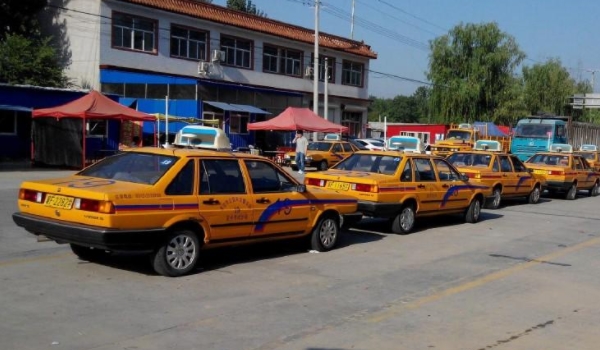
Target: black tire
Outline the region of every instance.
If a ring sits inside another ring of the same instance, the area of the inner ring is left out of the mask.
[[[323,252],[328,251],[334,248],[337,242],[340,232],[340,227],[338,218],[333,215],[328,215],[326,214],[320,218],[317,224],[313,229],[311,236],[311,248],[316,251]]]
[[[529,194],[527,198],[529,204],[538,204],[541,196],[541,189],[539,185],[536,185],[532,191]]]
[[[577,197],[577,184],[575,183],[574,182],[567,192],[565,196],[565,199],[570,200],[575,200]]]
[[[481,200],[477,198],[474,198],[471,202],[465,213],[465,222],[470,223],[477,223],[479,220],[481,213]]]
[[[493,197],[488,202],[487,208],[491,209],[498,209],[500,206],[501,201],[502,191],[500,187],[496,187],[493,191]]]
[[[194,269],[199,259],[200,243],[197,234],[190,230],[176,231],[169,235],[162,245],[152,255],[151,260],[154,270],[159,274],[164,276],[175,277],[186,275]]]
[[[600,186],[598,182],[595,182],[593,186],[589,191],[589,193],[588,193],[590,197],[595,197],[599,195],[600,193]]]
[[[75,244],[70,244],[71,250],[79,259],[87,261],[96,261],[103,257],[107,255],[107,254],[104,250],[96,249]]]
[[[322,160],[319,164],[319,167],[318,167],[320,171],[324,171],[328,169],[328,164],[326,160]]]
[[[410,233],[414,229],[416,218],[416,214],[414,206],[415,205],[409,204],[403,206],[398,215],[391,220],[391,229],[393,233],[398,234],[406,234]]]

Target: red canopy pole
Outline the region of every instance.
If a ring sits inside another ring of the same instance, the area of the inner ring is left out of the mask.
[[[82,134],[83,138],[82,143],[82,149],[83,153],[82,158],[83,158],[82,169],[85,168],[86,162],[86,121],[85,114],[82,120],[83,120]]]

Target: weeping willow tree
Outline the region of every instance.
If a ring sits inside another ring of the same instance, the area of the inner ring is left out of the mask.
[[[433,84],[430,97],[430,104],[432,115],[436,116],[438,122],[471,122],[477,120],[496,121],[496,110],[502,110],[502,116],[508,113],[505,109],[513,105],[521,105],[513,100],[519,79],[515,79],[514,71],[525,57],[513,37],[501,31],[495,22],[484,24],[461,24],[450,30],[448,34],[435,39],[430,44],[430,54],[428,78]]]

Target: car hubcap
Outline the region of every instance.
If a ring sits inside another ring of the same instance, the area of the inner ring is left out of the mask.
[[[321,226],[320,233],[320,239],[322,244],[326,247],[330,247],[335,241],[337,234],[337,227],[335,221],[332,219],[326,219]]]
[[[501,199],[501,194],[498,190],[494,192],[494,196],[493,203],[494,208],[497,208],[499,206]]]
[[[473,216],[475,220],[477,220],[480,214],[480,204],[478,200],[476,200],[474,204]]]
[[[533,201],[534,202],[538,202],[540,197],[540,192],[539,188],[536,187],[534,190],[532,197]]]
[[[412,227],[414,223],[414,213],[412,209],[413,208],[408,207],[404,208],[401,214],[400,221],[401,227],[406,231],[410,230]]]
[[[197,254],[195,245],[193,241],[190,237],[183,235],[178,235],[172,239],[169,243],[167,247],[166,254],[167,261],[170,266],[175,269],[185,269],[193,263],[195,259]]]
[[[575,198],[576,196],[577,191],[576,186],[573,186],[570,191],[569,196],[571,198]]]

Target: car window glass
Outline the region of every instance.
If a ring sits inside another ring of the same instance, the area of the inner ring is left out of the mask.
[[[454,181],[459,180],[460,177],[458,173],[452,169],[446,161],[439,159],[435,159],[434,162],[436,166],[437,171],[439,180],[442,181]]]
[[[101,178],[102,179],[123,181],[144,184],[155,184],[179,159],[178,157],[136,152],[122,152],[124,153],[109,157],[79,172],[77,175]]]
[[[297,185],[284,175],[281,171],[271,164],[266,162],[253,160],[244,160],[245,164],[248,171],[254,193],[285,192],[293,191]]]
[[[493,164],[492,171],[494,172],[498,172],[500,171],[499,160],[498,162],[498,157],[495,157],[494,162],[493,160]]]
[[[590,169],[591,167],[588,161],[583,157],[580,158],[580,159],[583,169]]]
[[[244,179],[238,161],[236,160],[217,159],[215,160],[202,160],[200,170],[200,194],[233,194],[246,193]]]
[[[348,143],[344,143],[343,146],[344,152],[352,152],[352,148],[350,144]]]
[[[575,169],[579,170],[583,169],[583,167],[581,163],[579,158],[577,157],[573,157],[574,170]]]
[[[412,182],[413,180],[413,174],[412,167],[410,159],[407,159],[403,172],[401,174],[401,182]]]
[[[516,172],[526,172],[527,170],[523,163],[522,164],[521,160],[514,156],[511,156],[512,163]]]
[[[416,169],[415,176],[415,181],[436,181],[436,178],[434,174],[434,170],[432,165],[429,159],[419,158],[414,158],[414,164]]]
[[[338,143],[337,143],[333,146],[332,151],[332,152],[336,153],[340,153],[342,152],[342,148],[340,144]]]
[[[513,171],[512,168],[509,158],[506,156],[500,156],[500,167],[502,172],[511,172]]]
[[[195,162],[190,159],[184,167],[173,179],[166,189],[164,194],[171,195],[192,195],[193,193],[194,180]]]

